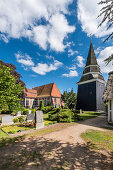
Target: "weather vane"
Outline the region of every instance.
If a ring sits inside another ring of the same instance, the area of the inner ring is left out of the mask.
[[[92,34],[89,35],[90,37],[92,43]]]

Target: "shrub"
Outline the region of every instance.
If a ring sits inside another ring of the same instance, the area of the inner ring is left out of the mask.
[[[56,108],[54,109],[47,114],[49,114],[48,119],[51,121],[64,122],[72,122],[72,118],[73,114],[71,111],[72,110],[67,109],[69,110],[60,110],[60,112],[58,107],[58,109]]]
[[[24,107],[23,114],[24,115],[25,115],[29,114],[29,110],[25,108]]]
[[[46,114],[47,113],[53,110],[53,106],[46,106],[45,109]]]
[[[68,109],[67,103],[66,105],[65,103],[64,109]]]
[[[36,110],[34,108],[33,110],[32,108],[31,113],[35,114]]]
[[[14,112],[11,113],[12,116],[16,116],[18,114]]]
[[[19,118],[18,116],[19,122],[25,122],[26,120],[26,116],[20,116]]]
[[[44,110],[44,101],[42,99],[40,102],[40,107],[39,105],[40,110]]]
[[[70,122],[68,123],[72,122],[72,113],[69,109],[68,111],[63,111],[58,114],[57,115],[57,121],[60,122]]]
[[[13,121],[15,123],[19,122],[19,118],[14,118]]]

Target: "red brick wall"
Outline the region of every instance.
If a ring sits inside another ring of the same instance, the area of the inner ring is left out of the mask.
[[[61,97],[61,93],[55,83],[54,82],[51,94],[51,96],[57,97]]]

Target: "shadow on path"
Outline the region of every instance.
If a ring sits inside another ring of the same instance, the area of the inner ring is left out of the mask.
[[[24,141],[17,143],[13,145],[7,146],[0,148],[0,169],[3,170],[15,170],[13,169],[34,170],[36,169],[41,170],[60,170],[64,169],[75,170],[79,169],[80,170],[91,170],[96,169],[103,170],[112,170],[113,168],[113,153],[109,154],[109,156],[103,152],[97,152],[93,150],[89,150],[88,146],[84,144],[78,144],[62,143],[58,141],[52,140],[48,140],[42,137],[38,138],[33,138],[25,139]]]

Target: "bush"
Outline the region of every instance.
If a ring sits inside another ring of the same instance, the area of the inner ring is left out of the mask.
[[[29,110],[25,108],[24,107],[23,114],[24,115],[25,115],[29,114]]]
[[[19,122],[25,122],[26,121],[26,117],[24,116],[20,116],[19,118],[18,116]]]
[[[40,101],[40,107],[39,105],[40,110],[44,110],[44,101],[42,101],[44,100]]]
[[[19,118],[14,118],[13,121],[15,123],[19,122]]]
[[[58,114],[57,115],[57,121],[60,122],[68,122],[68,123],[72,122],[72,113],[69,109],[68,111],[63,111]]]
[[[53,110],[53,106],[46,106],[44,109],[46,113],[47,113]]]
[[[65,103],[64,109],[68,109],[67,103],[66,105]]]
[[[32,108],[31,113],[35,114],[36,110],[34,108],[33,110]]]
[[[11,113],[12,116],[16,116],[18,114],[14,112]]]
[[[48,119],[51,121],[64,122],[72,122],[72,119],[73,115],[72,111],[68,109],[69,110],[60,110],[60,112],[58,107],[58,109],[56,108],[54,109],[47,114],[49,114]]]

